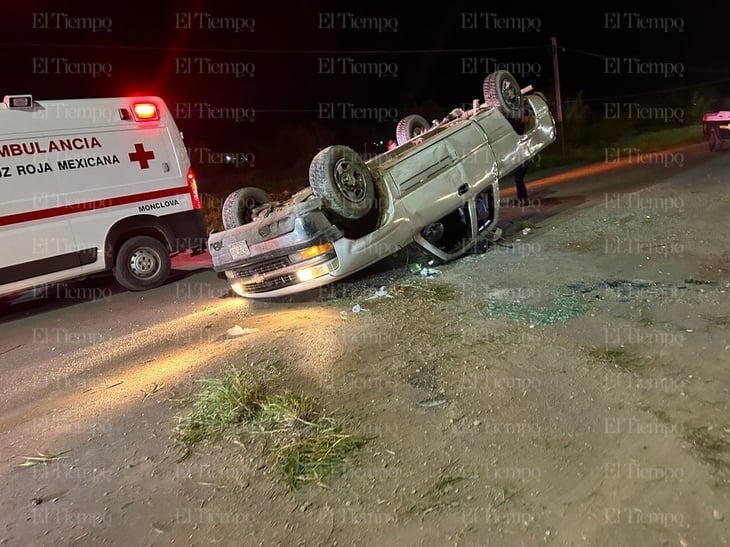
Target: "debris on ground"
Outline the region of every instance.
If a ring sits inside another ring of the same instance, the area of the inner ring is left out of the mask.
[[[443,399],[433,399],[429,400],[425,400],[418,403],[418,406],[425,408],[432,408],[445,406],[447,404],[447,400]]]
[[[441,271],[433,268],[424,267],[424,268],[420,270],[420,275],[424,277],[430,277],[439,274],[441,274]]]
[[[254,333],[260,330],[257,328],[244,328],[239,325],[235,325],[235,326],[227,330],[227,334],[234,337]]]
[[[385,286],[381,286],[373,295],[367,298],[367,300],[372,300],[380,298],[394,298],[388,291]]]
[[[526,322],[532,325],[538,324],[546,325],[561,321],[571,320],[585,313],[591,308],[581,295],[571,291],[558,291],[551,304],[546,306],[538,306],[508,298],[500,298],[492,296],[488,299],[486,309],[482,313],[490,318],[497,317],[503,317],[510,320],[520,322]]]
[[[144,394],[143,402],[150,396],[160,391],[165,388],[165,383],[160,383],[154,382],[152,385],[151,389],[148,391],[143,389],[139,390]]]
[[[24,456],[26,461],[18,465],[18,467],[30,467],[35,466],[40,464],[44,464],[61,459],[62,455],[71,451],[67,450],[56,454],[45,454],[37,451],[38,456],[30,456],[32,457]]]

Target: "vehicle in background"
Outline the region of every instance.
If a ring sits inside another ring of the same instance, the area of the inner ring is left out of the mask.
[[[708,112],[703,114],[702,122],[703,136],[708,142],[709,150],[712,151],[720,150],[724,142],[730,141],[730,98],[721,101],[713,112]]]

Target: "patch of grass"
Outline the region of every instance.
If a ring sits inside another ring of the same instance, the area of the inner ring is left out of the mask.
[[[644,307],[640,307],[639,312],[639,317],[638,321],[641,325],[648,326],[652,326],[656,325],[657,321],[653,318],[648,310]]]
[[[319,403],[314,398],[304,395],[295,395],[289,392],[268,396],[257,404],[257,408],[251,419],[251,424],[259,430],[271,432],[310,424],[312,420],[316,420],[320,413]]]
[[[729,443],[723,439],[715,438],[706,427],[701,428],[692,428],[687,430],[687,439],[696,447],[700,449],[704,452],[715,452],[722,451],[730,447]]]
[[[622,348],[612,348],[600,347],[594,347],[588,350],[588,355],[592,358],[614,367],[622,370],[626,372],[633,372],[644,366],[643,360],[638,356],[633,353]]]
[[[637,148],[643,153],[658,151],[677,146],[695,143],[699,143],[703,141],[703,137],[701,124],[693,124],[685,126],[653,131],[644,131],[634,135],[630,135],[618,140],[615,146]]]
[[[273,464],[279,469],[282,479],[291,489],[295,489],[308,482],[313,482],[321,486],[325,486],[324,479],[341,474],[347,461],[348,454],[364,445],[368,441],[365,437],[343,433],[341,425],[332,419],[320,418],[315,422],[308,424],[305,430],[287,443],[275,449],[273,456]]]
[[[594,142],[584,145],[574,143],[567,147],[564,154],[559,146],[550,146],[541,155],[540,168],[548,168],[558,166],[582,164],[602,161],[606,161],[606,149],[611,147],[622,148],[638,148],[641,153],[655,152],[678,146],[703,142],[703,137],[701,124],[691,124],[686,126],[650,131],[644,131],[608,140],[604,142]]]
[[[456,507],[458,503],[451,494],[452,494],[451,486],[464,480],[464,477],[447,475],[442,475],[421,497],[418,501],[407,508],[406,513],[416,513],[422,516],[430,512],[447,507]]]
[[[730,326],[730,315],[722,315],[718,316],[702,315],[702,318],[709,323],[713,325],[723,327]]]
[[[695,427],[693,428],[685,427],[685,438],[690,442],[697,452],[701,459],[712,466],[721,473],[724,480],[730,480],[730,461],[728,461],[728,451],[730,451],[730,442],[724,439],[715,436],[705,427]]]
[[[659,409],[645,409],[659,420],[664,423],[672,423],[666,411]]]
[[[457,290],[452,286],[447,284],[441,283],[424,281],[400,285],[396,288],[397,292],[401,292],[407,297],[419,298],[425,301],[432,302],[446,302],[454,300],[457,295]]]
[[[180,420],[176,430],[176,440],[182,454],[180,460],[187,458],[191,453],[193,446],[203,441],[214,441],[230,428],[237,425],[242,434],[267,434],[268,453],[273,467],[290,489],[294,489],[309,481],[324,486],[324,479],[342,473],[349,453],[365,444],[368,439],[362,436],[347,434],[339,421],[327,415],[317,400],[307,395],[296,395],[288,391],[268,395],[263,386],[253,374],[230,367],[221,378],[203,380],[203,388],[195,397],[192,410]]]
[[[200,381],[204,387],[195,395],[192,411],[181,418],[176,429],[177,440],[182,450],[181,460],[186,458],[195,444],[205,440],[216,440],[229,426],[250,418],[255,414],[257,404],[262,397],[263,387],[252,374],[230,367],[221,378],[204,379]]]

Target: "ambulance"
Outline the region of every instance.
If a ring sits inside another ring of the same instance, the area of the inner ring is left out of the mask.
[[[205,248],[207,235],[195,177],[181,133],[164,101],[156,96],[123,97],[42,101],[27,95],[7,95],[0,106],[0,296],[12,295],[26,290],[110,270],[119,284],[130,291],[140,291],[160,286],[168,279],[171,269],[171,254],[188,251],[199,252]]]

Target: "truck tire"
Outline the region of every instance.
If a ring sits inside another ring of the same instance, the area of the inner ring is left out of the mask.
[[[485,103],[487,106],[499,109],[507,118],[521,118],[523,110],[523,101],[520,86],[512,74],[505,70],[498,70],[488,75],[483,82],[483,91]]]
[[[271,202],[272,198],[264,190],[254,187],[244,187],[229,194],[224,202],[222,209],[222,217],[223,225],[226,230],[244,225],[252,221],[252,211],[259,206]]]
[[[401,145],[429,129],[431,124],[423,117],[414,113],[413,115],[409,115],[399,121],[396,128],[396,140],[399,146]]]
[[[169,250],[158,240],[150,236],[141,235],[132,237],[123,243],[116,252],[115,263],[112,272],[118,283],[130,291],[141,291],[154,288],[163,284],[169,276],[171,269],[171,260]]]
[[[311,161],[309,171],[309,181],[313,192],[316,196],[321,198],[325,207],[334,214],[345,219],[359,219],[365,216],[373,207],[375,194],[373,177],[364,161],[358,153],[348,147],[340,145],[334,145],[321,150]]]

